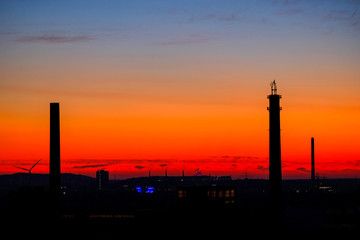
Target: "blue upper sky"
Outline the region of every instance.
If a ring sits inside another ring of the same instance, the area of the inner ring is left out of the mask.
[[[194,66],[200,66],[197,72],[210,72],[215,69],[222,69],[221,78],[227,72],[245,70],[255,68],[264,74],[257,79],[280,78],[292,79],[291,76],[280,75],[282,71],[290,69],[299,74],[307,74],[303,81],[314,82],[310,77],[314,71],[314,66],[327,62],[320,71],[326,71],[336,66],[349,73],[353,72],[360,59],[360,1],[303,1],[299,0],[277,1],[260,0],[256,1],[221,0],[118,0],[95,1],[91,0],[72,0],[52,1],[44,0],[22,1],[10,1],[0,0],[0,65],[0,69],[10,70],[10,66],[31,66],[32,69],[55,68],[56,64],[49,66],[51,62],[69,66],[63,72],[73,72],[73,65],[92,70],[96,66],[108,72],[117,71],[119,67],[111,65],[117,62],[124,67],[122,73],[129,71],[135,76],[137,69],[141,69],[154,81],[166,75],[169,82],[176,78],[177,73],[188,73],[189,78],[183,77],[181,81],[194,81],[195,76],[201,84],[205,77],[194,74]],[[10,80],[2,77],[2,83],[9,85]],[[353,90],[355,85],[354,80],[349,80]],[[19,80],[11,79],[11,84],[17,84]],[[226,78],[239,79],[239,75]],[[247,72],[246,77],[256,72]]]
[[[358,39],[360,30],[360,1],[264,1],[208,0],[174,1],[170,0],[114,1],[35,1],[0,1],[0,19],[1,35],[16,34],[12,39],[36,39],[30,37],[39,37],[39,41],[49,41],[57,39],[40,39],[41,36],[49,35],[63,37],[69,37],[69,41],[83,40],[127,37],[133,40],[148,40],[152,43],[167,44],[183,44],[201,41],[219,40],[224,38],[265,37],[289,37],[294,34],[298,37],[307,36],[311,34],[320,35],[332,34],[332,36],[340,36],[344,35]],[[76,36],[84,37],[77,40]]]

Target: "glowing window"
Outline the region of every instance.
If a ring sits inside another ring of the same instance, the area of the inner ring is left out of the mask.
[[[230,190],[226,190],[225,193],[225,197],[230,197]]]
[[[211,192],[211,197],[216,197],[217,194],[215,193],[217,193],[216,190],[215,190]]]
[[[220,190],[219,193],[219,198],[223,198],[224,196],[224,191]]]
[[[186,191],[182,190],[179,190],[178,193],[179,198],[182,198],[186,197]]]

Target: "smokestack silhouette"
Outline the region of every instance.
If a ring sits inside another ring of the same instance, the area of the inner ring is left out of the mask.
[[[56,203],[60,198],[60,184],[61,180],[60,171],[60,122],[59,107],[59,103],[50,103],[50,153],[49,186],[50,193],[53,199]]]
[[[280,111],[281,109],[280,104],[280,100],[281,96],[277,94],[277,90],[275,80],[271,84],[271,95],[268,95],[269,103],[269,107],[267,108],[269,111],[269,183],[270,201],[274,204],[278,205],[281,201],[282,183],[281,157],[280,129]]]
[[[311,180],[314,181],[315,179],[315,166],[314,151],[314,139],[312,136],[311,141]]]

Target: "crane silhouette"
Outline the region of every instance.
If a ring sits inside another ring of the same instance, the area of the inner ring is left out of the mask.
[[[31,170],[41,161],[41,159],[38,161],[29,169],[21,167],[15,166],[14,167],[22,170],[30,172],[28,173],[31,174]]]

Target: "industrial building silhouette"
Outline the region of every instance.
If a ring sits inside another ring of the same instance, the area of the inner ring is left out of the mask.
[[[280,128],[280,101],[281,95],[277,95],[277,88],[275,80],[271,84],[271,93],[268,97],[269,101],[269,107],[267,108],[269,111],[269,185],[270,201],[275,204],[275,203],[280,204],[281,200],[282,177],[281,168],[281,151]],[[59,202],[61,182],[60,175],[61,177],[60,162],[60,112],[59,103],[50,103],[50,167],[49,171],[50,175],[50,179],[49,188],[54,202]],[[100,170],[96,172],[97,188],[100,190],[108,184],[109,175],[108,171]],[[312,154],[312,167],[313,165],[313,152]],[[312,150],[313,148],[313,138],[312,140]],[[165,175],[167,175],[167,171],[165,171]]]

